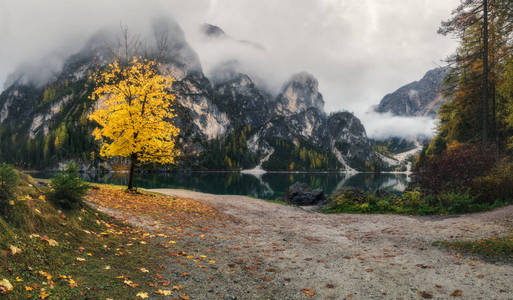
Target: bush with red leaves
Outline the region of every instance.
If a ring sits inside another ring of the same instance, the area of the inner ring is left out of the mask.
[[[495,149],[492,147],[483,149],[480,145],[474,145],[464,144],[454,147],[450,147],[438,155],[427,156],[422,158],[417,165],[415,175],[415,184],[421,187],[424,193],[436,194],[447,191],[465,191],[473,186],[474,179],[486,175],[494,166],[497,160]]]

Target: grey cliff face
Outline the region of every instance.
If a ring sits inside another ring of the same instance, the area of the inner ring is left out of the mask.
[[[437,68],[427,72],[421,80],[411,83],[400,88],[394,92],[385,96],[378,105],[375,110],[380,113],[389,112],[395,115],[402,116],[426,116],[435,117],[441,104],[446,101],[441,94],[441,87],[448,68]]]
[[[281,115],[287,116],[305,111],[312,107],[324,112],[324,101],[318,89],[318,81],[309,73],[304,72],[295,75],[286,83],[284,85],[280,93],[277,98],[276,111]]]

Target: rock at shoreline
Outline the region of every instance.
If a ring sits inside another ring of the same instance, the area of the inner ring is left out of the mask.
[[[308,185],[304,183],[297,182],[290,186],[284,198],[285,202],[295,205],[302,206],[315,205],[325,200],[326,198],[323,189],[316,189],[312,190]]]

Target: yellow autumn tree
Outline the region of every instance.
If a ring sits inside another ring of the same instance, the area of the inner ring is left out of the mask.
[[[133,178],[137,162],[148,163],[173,164],[179,152],[175,147],[175,140],[180,128],[175,127],[171,122],[176,116],[171,105],[175,98],[169,91],[174,79],[164,77],[158,74],[156,62],[134,57],[127,62],[121,64],[118,60],[110,64],[94,78],[95,88],[90,98],[97,102],[95,111],[88,118],[97,122],[99,126],[92,133],[95,139],[101,141],[100,155],[104,157],[122,157],[130,159],[130,166],[128,188],[129,192],[134,189]]]

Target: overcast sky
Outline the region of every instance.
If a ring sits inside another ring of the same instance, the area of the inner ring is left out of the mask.
[[[58,65],[59,57],[77,50],[85,38],[102,26],[122,23],[131,24],[143,23],[155,15],[168,15],[174,17],[184,28],[187,38],[200,57],[204,69],[207,75],[218,62],[232,58],[238,59],[253,76],[263,79],[270,88],[278,89],[284,81],[294,73],[306,70],[318,78],[321,92],[324,96],[327,111],[346,110],[354,112],[363,119],[368,131],[380,124],[371,124],[363,114],[386,94],[409,82],[420,79],[426,71],[443,64],[442,60],[455,50],[455,40],[435,34],[441,21],[448,18],[452,9],[457,6],[459,0],[224,0],[143,0],[139,1],[123,0],[90,0],[86,1],[62,0],[0,0],[0,83],[19,65],[43,60]],[[253,41],[262,45],[265,51],[230,45],[218,45],[207,43],[198,36],[198,26],[203,23],[211,23],[219,26],[233,38]]]

